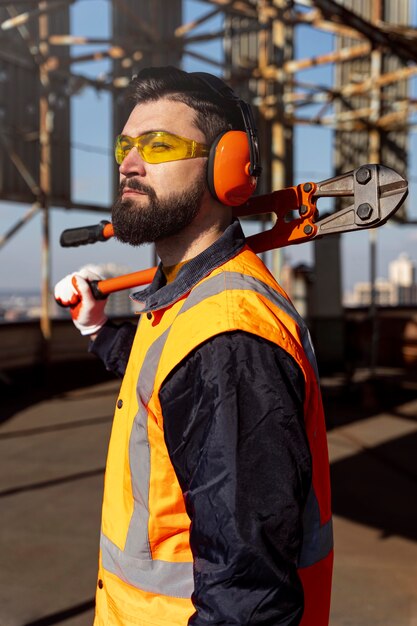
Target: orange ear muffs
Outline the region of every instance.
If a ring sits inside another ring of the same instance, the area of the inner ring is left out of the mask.
[[[223,133],[216,139],[211,147],[208,162],[208,183],[209,189],[214,198],[223,204],[230,206],[237,206],[245,203],[254,192],[257,184],[257,178],[249,174],[250,166],[250,153],[247,133],[243,131],[231,130]]]

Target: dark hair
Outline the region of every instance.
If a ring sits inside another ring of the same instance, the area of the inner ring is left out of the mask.
[[[218,135],[225,131],[233,129],[244,130],[244,125],[242,115],[238,106],[235,102],[212,89],[199,78],[192,74],[171,66],[164,67],[152,67],[141,70],[138,75],[134,77],[130,84],[129,93],[130,99],[136,104],[167,98],[174,101],[182,102],[195,110],[195,125],[204,133],[207,143],[210,145]]]

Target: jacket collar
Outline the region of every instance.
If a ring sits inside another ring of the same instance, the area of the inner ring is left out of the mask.
[[[130,297],[135,302],[140,313],[144,313],[167,307],[177,301],[187,293],[199,282],[213,270],[233,257],[244,247],[246,240],[239,221],[235,220],[211,246],[189,261],[181,268],[175,280],[171,284],[166,284],[166,280],[162,270],[162,264],[159,265],[152,283],[144,290],[133,293]]]

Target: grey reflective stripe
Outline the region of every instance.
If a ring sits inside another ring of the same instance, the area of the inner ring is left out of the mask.
[[[114,574],[126,583],[146,592],[189,599],[194,589],[193,578],[193,566],[191,562],[187,563],[169,562],[157,560],[136,558],[124,553],[107,538],[102,533],[101,542],[102,562],[104,569]]]
[[[264,296],[290,316],[300,329],[300,339],[305,353],[315,373],[317,381],[319,381],[319,377],[316,359],[309,331],[304,321],[290,301],[272,287],[254,277],[236,272],[223,272],[210,278],[196,286],[190,294],[181,310],[181,314],[208,297],[216,295],[226,290],[250,290]]]
[[[138,412],[135,418],[130,435],[129,446],[129,458],[134,507],[126,541],[125,550],[139,558],[151,559],[148,532],[149,508],[150,456],[150,448],[148,438],[148,416],[147,407],[153,391],[155,378],[161,354],[170,330],[169,327],[149,348],[142,365],[137,384]]]
[[[149,503],[150,451],[147,429],[147,420],[148,416],[146,407],[139,401],[139,409],[134,421],[129,442],[129,461],[134,508],[129,524],[125,547],[128,553],[134,554],[141,559],[151,559],[151,554],[148,535]]]
[[[168,328],[149,348],[140,371],[137,384],[138,410],[133,424],[129,442],[129,457],[134,508],[130,522],[124,551],[120,549],[102,532],[101,539],[102,562],[104,569],[112,573],[125,582],[144,591],[176,597],[190,598],[193,588],[193,562],[182,563],[153,560],[151,555],[148,532],[149,510],[150,453],[147,429],[148,416],[147,407],[153,391],[156,373],[160,359],[170,328]]]
[[[311,486],[304,512],[303,519],[303,542],[298,567],[303,568],[313,565],[327,556],[333,548],[333,532],[331,519],[324,525],[320,526],[320,514],[318,502],[312,485]]]

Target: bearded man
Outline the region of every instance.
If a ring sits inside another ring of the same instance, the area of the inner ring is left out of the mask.
[[[332,535],[328,461],[324,419],[313,351],[305,325],[272,275],[246,243],[239,221],[233,218],[232,206],[245,201],[254,190],[259,172],[256,135],[249,107],[216,77],[167,67],[144,69],[132,82],[134,107],[116,143],[115,155],[120,169],[120,191],[111,215],[117,239],[134,246],[153,241],[161,262],[151,286],[132,295],[141,311],[137,331],[130,323],[117,326],[105,318],[104,303],[94,300],[87,281],[98,278],[89,271],[77,272],[59,282],[54,293],[58,301],[71,307],[75,325],[83,334],[92,336],[90,349],[102,358],[107,368],[123,376],[109,446],[104,491],[95,626],[201,626],[205,625],[320,626],[328,625],[332,563]],[[239,156],[242,136],[244,144],[239,182],[234,184],[235,165],[224,166],[223,153],[229,154],[233,165]]]

